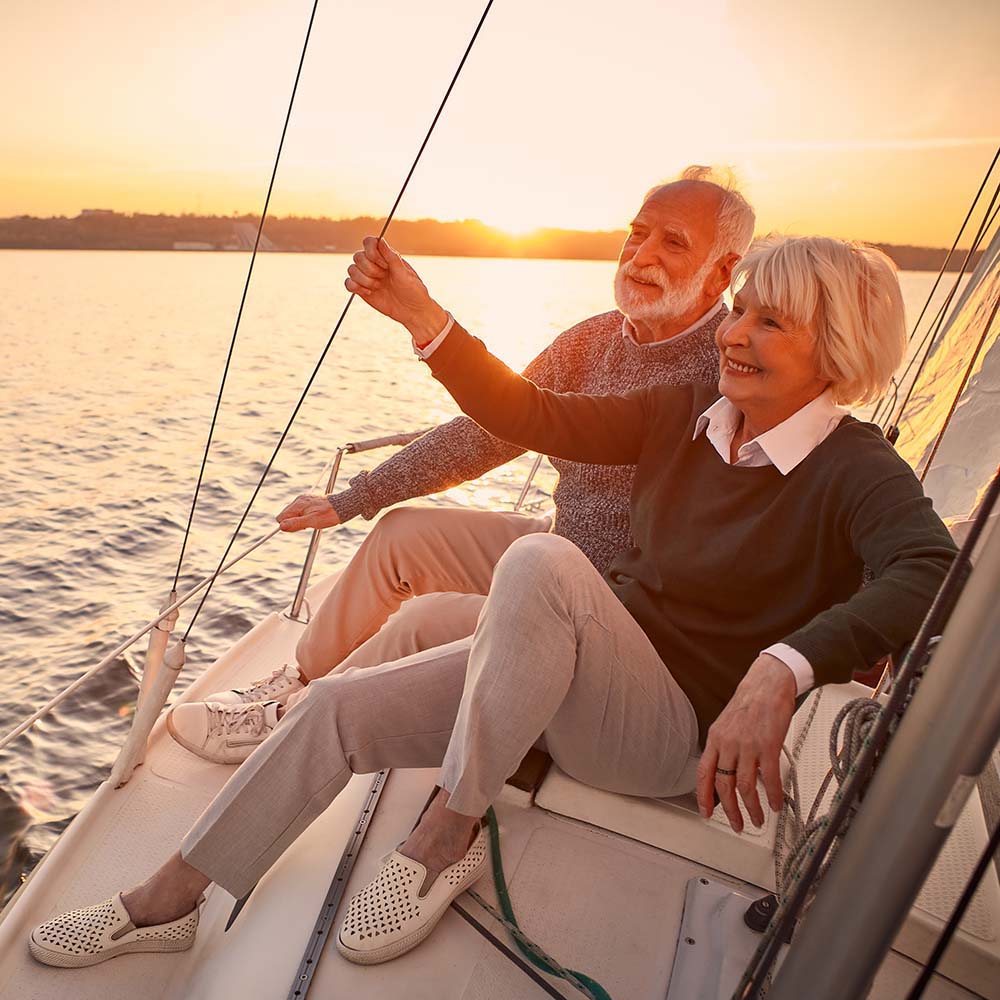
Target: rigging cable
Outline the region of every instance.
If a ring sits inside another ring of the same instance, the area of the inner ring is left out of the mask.
[[[318,6],[319,0],[314,0],[275,157],[263,207],[258,224],[249,264],[225,363],[190,509],[173,582],[172,591],[176,591],[207,462],[226,383],[262,234],[263,226],[266,218],[286,135]]]
[[[972,258],[997,217],[997,212],[994,208],[1000,196],[1000,182],[993,193],[975,237],[965,257],[948,294],[912,356],[899,380],[900,384],[905,383],[910,372],[919,359],[918,367],[908,387],[902,403],[897,412],[895,403],[882,414],[885,429],[898,422],[906,408],[919,380],[920,376],[941,331],[947,311],[953,300]],[[872,419],[877,421],[881,406],[881,402]],[[910,338],[911,342],[917,331],[916,325]],[[1000,158],[1000,147],[996,154]],[[970,213],[975,207],[975,200]],[[980,198],[977,192],[976,201]]]
[[[937,341],[938,336],[942,331],[945,317],[973,256],[996,219],[1000,206],[994,209],[1000,195],[1000,183],[998,183],[976,235],[965,257],[953,283],[933,322],[924,336],[918,349],[911,357],[902,377],[903,382],[919,357],[919,366],[911,381],[895,421],[893,421],[893,410],[885,414],[886,423],[889,427],[902,416]]]
[[[972,554],[1000,494],[1000,468],[991,481],[965,540],[954,560],[900,667],[899,673],[881,713],[863,740],[863,744],[822,823],[822,831],[793,879],[794,883],[772,919],[734,994],[734,1000],[751,1000],[758,997],[783,941],[789,936],[830,849],[856,808],[856,801],[863,794],[877,755],[885,745],[895,724],[912,694],[912,681],[921,674],[926,656],[934,637],[941,633],[953,610],[966,580]]]
[[[929,455],[920,474],[920,480],[923,482],[935,458],[945,433],[956,410],[961,397],[969,380],[998,312],[1000,308],[1000,293],[998,293],[989,318],[983,326],[983,330],[975,349],[972,353],[967,367],[960,384],[955,393],[950,408],[934,441]]]
[[[982,194],[988,180],[1000,156],[1000,146],[997,151],[970,206],[966,216],[942,265],[920,313],[914,325],[909,338],[911,342],[915,337],[925,314],[960,240],[963,233]],[[872,416],[872,422],[877,422],[884,398],[883,397]]]
[[[329,350],[341,327],[355,296],[351,293],[308,379],[270,458],[267,463],[220,561],[221,567],[235,542],[283,444],[316,378]],[[463,54],[392,206],[381,228],[378,238],[382,239],[390,224],[473,47],[494,1],[488,0]],[[182,639],[186,642],[214,584],[214,578],[203,594]]]
[[[917,1000],[922,996],[963,917],[983,877],[1000,845],[1000,821],[994,828],[989,841],[968,881],[960,898],[918,979],[905,1000]]]

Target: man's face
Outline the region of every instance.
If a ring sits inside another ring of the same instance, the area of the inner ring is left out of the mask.
[[[719,196],[712,188],[688,182],[679,182],[659,188],[646,200],[631,223],[628,235],[621,251],[615,281],[615,296],[618,307],[629,319],[649,323],[665,322],[684,316],[696,307],[704,292],[705,281],[715,264],[710,255],[715,241]]]

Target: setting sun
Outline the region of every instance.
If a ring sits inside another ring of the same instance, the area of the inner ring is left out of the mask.
[[[510,0],[492,9],[398,211],[401,218],[482,219],[520,237],[540,227],[620,229],[647,187],[692,163],[731,164],[757,208],[760,230],[817,231],[897,243],[948,244],[999,140],[993,109],[1000,103],[1000,71],[991,48],[1000,20],[996,6],[978,2],[945,9],[931,2],[788,6],[772,2],[749,7],[716,0],[689,8],[642,0],[627,6]],[[0,176],[0,214],[74,215],[85,207],[134,212],[259,213],[311,4],[228,0],[208,7],[185,0],[166,8],[130,7],[128,14],[102,0],[84,7],[62,6],[57,22],[42,8],[22,3],[7,23],[9,55],[0,71],[11,94],[30,82],[33,112],[8,122]],[[479,15],[460,0],[411,5],[375,0],[359,7],[319,7],[272,201],[272,215],[382,216],[390,206]],[[35,56],[44,48],[45,72]]]

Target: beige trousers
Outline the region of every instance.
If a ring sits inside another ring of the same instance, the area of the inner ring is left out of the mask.
[[[183,840],[180,851],[187,862],[237,897],[246,893],[302,831],[329,805],[353,774],[395,767],[442,767],[439,784],[450,792],[449,808],[470,816],[481,815],[529,749],[543,736],[549,753],[564,771],[591,785],[634,795],[663,796],[686,793],[694,787],[698,753],[698,727],[692,707],[647,638],[586,557],[572,543],[552,534],[534,533],[514,541],[499,561],[474,636],[378,666],[348,669],[317,680],[223,788]]]
[[[546,516],[421,507],[404,507],[391,510],[376,524],[311,620],[299,641],[296,654],[300,669],[311,679],[354,666],[373,666],[472,634],[498,559],[514,540],[526,534],[549,531],[550,518]]]

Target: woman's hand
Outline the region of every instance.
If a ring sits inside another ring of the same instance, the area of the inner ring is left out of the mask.
[[[285,507],[276,517],[281,531],[292,532],[309,528],[318,529],[334,526],[340,523],[337,513],[325,495],[301,495]]]
[[[367,236],[363,242],[363,249],[354,255],[345,284],[347,290],[359,296],[378,311],[402,324],[408,329],[418,346],[424,346],[441,333],[447,322],[447,314],[430,296],[424,284],[413,268],[383,240]]]
[[[757,776],[760,771],[770,807],[776,811],[782,807],[783,795],[780,773],[780,753],[795,708],[796,684],[792,671],[780,660],[768,654],[762,654],[754,662],[723,711],[710,728],[698,770],[697,799],[703,816],[709,818],[713,811],[713,785],[734,832],[742,832],[743,822],[737,799],[737,789],[755,827],[763,826],[764,818],[758,793]]]

